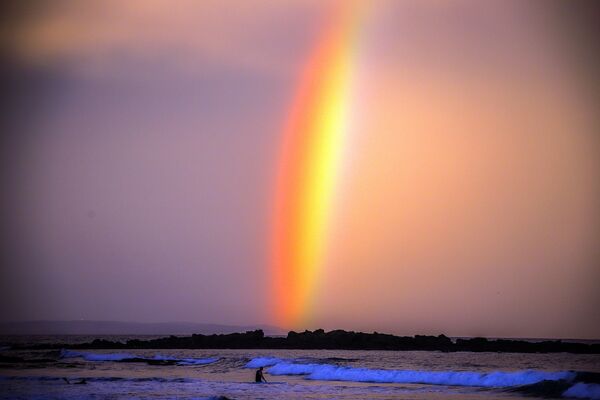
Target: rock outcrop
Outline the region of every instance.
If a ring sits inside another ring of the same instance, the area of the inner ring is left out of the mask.
[[[359,350],[387,350],[410,351],[418,350],[451,352],[456,351],[489,352],[542,353],[566,352],[584,354],[600,354],[600,344],[591,344],[564,342],[560,340],[535,342],[501,339],[491,340],[484,338],[458,339],[454,341],[445,335],[433,336],[417,335],[413,337],[377,333],[367,333],[339,330],[327,332],[321,329],[306,331],[299,333],[292,331],[285,337],[266,337],[261,329],[242,333],[181,336],[171,336],[157,339],[145,340],[134,339],[123,342],[97,339],[91,342],[74,345],[68,345],[63,343],[43,344],[27,347],[35,349],[57,349],[61,348],[82,349],[276,349],[336,349]]]

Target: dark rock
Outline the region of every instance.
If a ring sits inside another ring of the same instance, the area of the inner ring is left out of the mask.
[[[505,339],[491,340],[483,338],[457,339],[455,343],[448,337],[442,334],[437,336],[419,335],[412,337],[377,333],[367,333],[339,330],[325,332],[322,328],[314,331],[295,332],[291,330],[286,337],[265,337],[263,330],[248,331],[243,333],[181,336],[172,336],[148,340],[129,340],[124,343],[97,339],[89,343],[69,346],[60,343],[21,347],[32,349],[58,349],[66,347],[77,349],[261,349],[337,349],[360,350],[417,350],[450,352],[455,351],[490,352],[543,353],[566,352],[584,354],[600,354],[600,344],[590,344],[563,342],[559,340],[553,341],[532,342]],[[0,358],[0,362],[15,362],[9,358]],[[123,362],[140,362],[144,359],[130,359]],[[167,363],[171,361],[160,361],[156,363]]]

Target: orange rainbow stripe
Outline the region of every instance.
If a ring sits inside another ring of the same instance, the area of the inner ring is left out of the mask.
[[[296,327],[309,322],[309,314],[318,276],[324,265],[326,253],[328,223],[335,191],[336,176],[340,166],[346,133],[351,84],[351,69],[358,23],[358,9],[355,2],[340,2],[341,7],[335,10],[330,25],[321,37],[302,76],[283,134],[283,140],[277,176],[272,251],[272,264],[274,280],[275,319],[280,326]]]

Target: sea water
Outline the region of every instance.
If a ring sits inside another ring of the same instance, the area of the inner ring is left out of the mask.
[[[536,397],[588,398],[600,399],[600,355],[494,353],[410,351],[288,350],[73,350],[68,349],[48,351],[13,350],[5,348],[0,351],[0,399],[206,399],[224,397],[232,399],[520,399]],[[263,366],[267,384],[254,383],[255,370]],[[86,384],[76,384],[84,378]]]

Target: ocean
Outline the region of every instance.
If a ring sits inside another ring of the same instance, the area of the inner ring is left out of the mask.
[[[12,350],[4,346],[0,351],[0,399],[215,399],[219,398],[238,399],[482,399],[581,398],[600,399],[600,356],[561,353],[547,354],[399,351],[312,350],[120,350]],[[255,370],[263,365],[267,384],[253,384]]]

